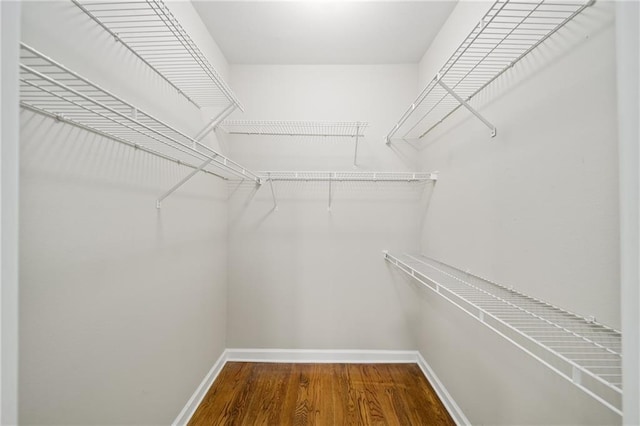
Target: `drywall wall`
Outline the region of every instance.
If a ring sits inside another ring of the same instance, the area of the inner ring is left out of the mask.
[[[18,53],[17,49],[20,32],[20,3],[16,1],[0,2],[0,137],[1,142],[0,166],[0,306],[0,424],[6,425],[17,424],[18,388],[18,188],[19,175],[18,166],[19,144],[18,109],[18,91],[16,83],[18,78]]]
[[[257,188],[250,184],[230,185],[229,222],[229,305],[228,346],[243,348],[327,349],[411,349],[415,346],[409,338],[397,295],[386,277],[382,249],[418,248],[418,209],[422,194],[433,184],[385,183],[332,183],[332,210],[328,212],[329,184],[325,182],[274,182],[274,189],[278,207],[276,211],[269,183]],[[236,66],[231,67],[232,84],[248,110],[242,119],[340,121],[370,121],[358,151],[358,168],[353,167],[354,143],[353,139],[219,135],[232,157],[257,170],[415,170],[415,158],[396,154],[385,146],[383,136],[392,125],[392,115],[413,96],[417,75],[417,65],[379,66]]]
[[[640,152],[638,148],[640,104],[640,5],[635,2],[617,2],[616,7],[616,48],[619,144],[620,208],[621,302],[621,307],[623,342],[623,380],[624,386],[623,415],[624,425],[640,424],[640,344],[640,221]]]
[[[605,2],[589,8],[483,92],[474,103],[498,128],[498,136],[491,139],[485,126],[468,112],[460,110],[421,142],[422,167],[439,169],[443,176],[426,217],[423,238],[423,250],[438,259],[474,272],[585,316],[595,316],[596,320],[615,328],[620,328],[618,251],[617,146],[613,4]]]
[[[487,128],[467,111],[459,110],[421,141],[415,155],[421,155],[421,168],[440,170],[440,179],[431,196],[422,231],[421,251],[429,256],[586,316],[594,315],[597,320],[618,329],[621,323],[619,312],[617,146],[613,4],[599,1],[487,88],[472,104],[499,128],[497,137],[491,139]],[[620,423],[619,417],[509,345],[423,289],[411,288],[406,302],[417,303],[410,318],[418,348],[473,424],[495,424]],[[427,82],[446,57],[442,51],[453,52],[462,36],[453,36],[454,29],[467,34],[484,13],[477,3],[460,2],[443,31],[448,37],[436,39],[421,65],[421,82]],[[470,26],[451,28],[453,23],[468,22]]]
[[[155,199],[192,170],[83,130],[22,109],[21,113],[20,340],[19,413],[23,424],[170,424],[225,348],[226,321],[227,183],[210,175],[198,175],[164,202],[162,210],[156,210]],[[204,125],[202,113],[92,21],[71,2],[28,2],[23,5],[23,41],[188,134],[196,134]],[[189,19],[181,21],[189,32]],[[190,7],[188,2],[176,7]]]

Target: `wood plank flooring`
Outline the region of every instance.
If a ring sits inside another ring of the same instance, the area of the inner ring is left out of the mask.
[[[203,425],[297,425],[455,425],[430,385],[416,364],[294,364],[228,362],[208,392],[189,423],[190,426]]]

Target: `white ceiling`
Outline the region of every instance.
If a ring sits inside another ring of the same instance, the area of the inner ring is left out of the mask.
[[[193,4],[229,62],[233,64],[376,64],[417,63],[455,6],[455,0],[433,1],[221,1],[203,1],[193,0]]]

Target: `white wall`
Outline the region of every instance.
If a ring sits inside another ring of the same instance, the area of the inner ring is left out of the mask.
[[[640,134],[639,128],[640,102],[640,8],[637,2],[617,2],[616,7],[616,31],[618,118],[619,139],[620,213],[621,289],[621,307],[623,342],[624,423],[629,425],[640,424],[640,340],[640,179],[640,152],[638,145]]]
[[[599,1],[487,88],[473,103],[498,129],[498,137],[491,139],[485,126],[467,111],[459,110],[421,142],[421,168],[440,170],[440,179],[432,194],[422,229],[422,253],[586,316],[593,315],[602,323],[620,328],[616,109],[613,4]],[[473,424],[620,423],[620,418],[547,369],[424,290],[396,281],[407,293],[407,304],[418,304],[410,308],[410,322],[421,352]],[[442,32],[421,63],[421,82],[428,81],[447,58],[442,51],[452,52],[484,13],[478,3],[460,2]]]
[[[505,284],[585,316],[594,315],[597,320],[615,328],[620,328],[619,300],[616,113],[613,4],[605,2],[588,9],[548,43],[536,50],[485,92],[475,103],[498,126],[498,137],[491,139],[485,126],[466,111],[461,110],[423,141],[422,168],[440,170],[443,176],[432,198],[423,233],[423,250],[436,258]]]
[[[25,110],[21,111],[20,342],[20,417],[23,424],[168,424],[174,419],[226,346],[227,183],[209,175],[198,175],[164,202],[162,211],[155,210],[155,199],[191,170],[182,166]],[[70,2],[26,2],[23,7],[23,41],[187,133],[195,135],[204,125],[202,113],[113,39]],[[182,21],[187,30],[198,21]],[[176,7],[192,7],[187,2]]]
[[[20,32],[20,2],[6,1],[0,4],[0,138],[1,142],[0,183],[0,268],[1,272],[0,287],[0,424],[7,425],[16,424],[18,420],[18,302],[18,164],[19,147],[18,108],[18,91],[16,83],[18,78],[18,59],[17,42]]]
[[[397,295],[384,275],[383,249],[418,249],[418,208],[422,194],[432,184],[334,183],[332,209],[328,211],[328,184],[307,182],[286,183],[275,182],[278,208],[275,212],[270,188],[266,185],[256,191],[253,185],[230,185],[229,244],[229,310],[228,347],[308,349],[411,349],[415,346],[409,338]],[[248,110],[242,119],[339,121],[367,121],[371,123],[360,146],[358,170],[415,170],[415,158],[397,156],[385,146],[383,137],[393,124],[392,118],[414,94],[417,75],[416,65],[393,66],[232,66],[232,84]],[[223,138],[233,158],[259,170],[353,170],[353,140],[319,138],[235,136]]]

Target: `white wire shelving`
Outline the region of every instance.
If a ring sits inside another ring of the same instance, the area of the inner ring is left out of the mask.
[[[364,137],[364,131],[368,126],[368,122],[337,122],[315,121],[267,121],[263,120],[259,121],[249,120],[225,120],[220,124],[219,128],[229,134],[256,135],[281,136],[298,136],[321,137],[351,138]]]
[[[277,198],[273,182],[328,182],[328,205],[327,209],[331,211],[333,192],[333,182],[397,182],[420,183],[431,181],[435,182],[438,178],[437,172],[354,172],[332,171],[263,171],[258,173],[262,181],[269,183],[274,203],[274,209],[278,209]]]
[[[622,415],[621,333],[587,318],[582,317],[555,306],[424,256],[405,254],[396,255],[385,251],[384,256],[387,261],[506,339],[572,383],[617,414]]]
[[[305,121],[287,121],[225,120],[217,127],[228,134],[237,135],[280,136],[301,137],[318,139],[318,138],[335,140],[346,139],[352,139],[355,141],[354,148],[354,154],[353,165],[357,166],[358,143],[360,138],[364,137],[364,131],[368,126],[368,122],[349,122]]]
[[[264,181],[322,181],[327,182],[331,181],[336,182],[350,181],[371,182],[420,182],[437,180],[437,174],[430,172],[359,172],[324,171],[270,171],[266,172],[256,172]]]
[[[491,131],[491,135],[496,136],[497,128],[468,103],[474,96],[514,65],[587,7],[593,4],[594,0],[497,0],[483,18],[450,57],[434,78],[430,81],[404,113],[386,136],[386,144],[390,143],[392,139],[420,139],[462,106],[466,108],[484,123]]]
[[[242,110],[242,106],[231,89],[163,2],[158,0],[72,0],[80,9],[151,68],[183,95],[198,107],[226,104]]]
[[[221,177],[231,176],[253,180],[259,185],[262,181],[258,175],[193,138],[136,107],[32,48],[22,42],[20,65],[20,103],[22,107],[96,133],[145,151],[193,168],[193,172],[159,199],[157,205],[198,171],[204,170]]]

